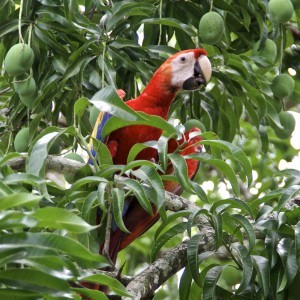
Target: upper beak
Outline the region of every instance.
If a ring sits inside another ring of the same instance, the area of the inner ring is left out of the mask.
[[[205,85],[209,82],[212,73],[211,64],[207,56],[202,55],[195,63],[194,66],[194,75],[183,82],[183,87],[181,87],[185,90],[194,90],[200,88],[201,85]]]

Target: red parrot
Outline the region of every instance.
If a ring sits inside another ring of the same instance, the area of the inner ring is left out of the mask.
[[[125,102],[129,107],[136,111],[158,116],[166,119],[172,102],[180,89],[189,90],[194,90],[207,83],[210,79],[212,71],[210,62],[207,57],[207,53],[202,49],[193,49],[179,52],[169,57],[158,69],[154,74],[149,83],[140,95],[136,98]],[[111,116],[109,113],[100,113],[95,126],[92,136],[106,144],[111,154],[114,164],[126,164],[129,152],[133,145],[159,139],[162,133],[160,129],[150,126],[133,125],[117,129],[104,139],[102,136],[102,130],[105,123]],[[110,240],[109,255],[114,263],[116,259],[117,253],[124,248],[153,225],[158,220],[159,215],[156,209],[153,215],[148,214],[140,205],[137,200],[130,200],[123,218],[124,223],[130,234],[123,232],[119,229],[112,231]],[[177,149],[178,145],[185,144],[179,153],[181,156],[199,152],[202,148],[197,144],[201,139],[199,135],[189,138],[190,132],[199,132],[199,129],[194,128],[185,134],[185,138],[179,141],[169,140],[168,150],[170,154]],[[158,155],[156,150],[151,148],[146,148],[140,152],[136,158],[145,160],[158,161]],[[189,178],[193,178],[198,168],[198,161],[191,159],[187,160],[188,174]],[[164,184],[167,191],[177,194],[181,194],[181,186],[177,183],[165,182]],[[173,174],[173,169],[170,163],[166,173]],[[122,99],[125,95],[123,91],[119,89],[118,94]],[[100,245],[100,253],[103,246],[104,245]]]

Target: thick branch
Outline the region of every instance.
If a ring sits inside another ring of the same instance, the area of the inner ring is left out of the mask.
[[[187,253],[188,241],[185,241],[180,244],[174,248],[169,251],[164,252],[161,258],[159,258],[151,264],[144,270],[139,274],[127,285],[127,289],[134,295],[134,299],[137,300],[147,298],[152,295],[154,291],[170,278],[172,276],[187,265]],[[203,239],[199,245],[199,253],[214,250],[215,246],[214,241],[214,231],[211,227],[203,226]]]

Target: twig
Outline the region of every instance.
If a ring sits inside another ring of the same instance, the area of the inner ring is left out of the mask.
[[[0,91],[0,95],[4,94],[12,89],[9,87],[6,88]]]

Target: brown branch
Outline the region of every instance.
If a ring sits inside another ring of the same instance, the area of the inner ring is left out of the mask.
[[[187,265],[187,255],[188,241],[185,241],[180,244],[174,248],[168,251],[164,252],[161,258],[159,258],[151,264],[144,270],[136,276],[134,278],[127,286],[128,291],[134,295],[134,300],[144,299],[149,297],[153,295],[154,291],[170,278]],[[210,251],[215,249],[214,236],[214,231],[211,227],[203,225],[203,239],[199,245],[199,253]]]
[[[65,175],[68,174],[73,174],[77,172],[81,168],[85,165],[85,164],[59,156],[55,156],[49,155],[46,161],[46,170],[51,172],[57,172]],[[165,203],[166,209],[174,212],[184,210],[188,210],[194,212],[200,209],[196,205],[184,198],[173,194],[169,192],[165,192]],[[8,161],[7,163],[13,170],[17,171],[21,171],[25,169],[25,167],[27,156],[22,157],[14,158]],[[122,177],[115,175],[115,181],[121,184],[124,179]],[[90,166],[93,172],[95,171],[93,166]]]

